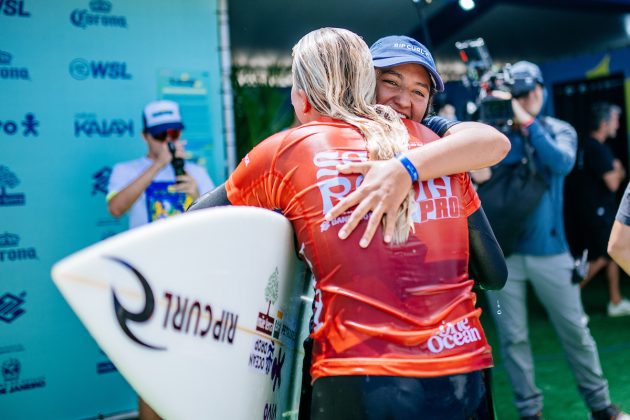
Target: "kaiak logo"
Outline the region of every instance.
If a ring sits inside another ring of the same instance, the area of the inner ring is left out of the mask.
[[[18,297],[10,293],[6,293],[0,297],[0,320],[1,320],[7,323],[11,323],[26,312],[22,307],[25,303],[24,297],[26,296],[26,292],[22,292]]]
[[[2,372],[2,376],[4,380],[4,384],[0,384],[0,395],[3,395],[46,387],[46,379],[42,376],[34,378],[24,379],[20,379],[22,369],[20,361],[15,358],[11,358],[4,361],[1,366]]]
[[[164,297],[167,302],[166,310],[162,324],[163,330],[172,331],[176,333],[190,335],[202,338],[211,338],[215,341],[233,343],[237,327],[238,315],[225,310],[221,311],[221,318],[213,317],[214,312],[212,306],[208,303],[182,296],[165,290]],[[124,308],[114,290],[112,289],[114,304],[114,309],[119,325],[126,335],[141,346],[156,350],[165,350],[166,348],[149,344],[139,339],[130,329],[129,322],[144,323],[152,318],[155,307],[155,300],[153,292],[147,280],[137,269],[127,262],[117,257],[105,257],[122,265],[132,272],[142,285],[145,298],[145,306],[138,312],[132,312]]]
[[[112,7],[112,2],[105,0],[92,0],[89,4],[89,10],[85,9],[76,9],[71,13],[70,18],[73,25],[85,29],[89,26],[99,26],[108,27],[127,28],[127,20],[125,16],[120,16],[110,15]]]
[[[25,204],[25,195],[21,193],[10,194],[6,192],[6,188],[15,188],[20,182],[16,175],[12,172],[5,166],[0,165],[0,206],[20,206]]]
[[[14,120],[0,120],[0,135],[4,134],[11,136],[18,135],[20,134],[25,137],[33,136],[37,137],[39,134],[38,127],[40,123],[38,121],[33,113],[27,113],[22,121]]]
[[[133,119],[127,119],[117,118],[111,119],[99,118],[93,113],[80,113],[75,116],[74,127],[74,133],[76,138],[84,137],[91,138],[95,137],[104,138],[108,138],[113,136],[120,137],[128,136],[132,137],[134,134]]]
[[[25,7],[25,0],[0,0],[0,15],[19,17],[27,18],[31,16],[30,12],[27,11]]]
[[[5,261],[11,262],[23,260],[30,260],[37,259],[36,249],[33,247],[22,248],[18,247],[20,239],[18,235],[6,232],[4,234],[0,234],[0,263],[7,262]],[[7,248],[9,249],[2,249]]]
[[[20,67],[10,66],[13,58],[11,54],[7,52],[0,50],[0,79],[11,80],[30,80],[30,77],[28,69],[24,67]]]
[[[98,79],[125,80],[132,80],[132,75],[127,72],[127,65],[125,62],[111,61],[89,61],[82,58],[76,58],[70,63],[69,68],[70,75],[75,79],[82,81],[89,78]]]
[[[92,175],[93,183],[92,191],[92,195],[97,195],[95,194],[101,193],[107,196],[109,178],[111,174],[112,169],[108,167],[104,167]]]

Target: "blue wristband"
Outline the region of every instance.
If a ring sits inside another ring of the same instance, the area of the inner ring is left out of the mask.
[[[396,157],[401,163],[407,171],[412,180],[412,183],[418,181],[419,177],[417,170],[413,164],[403,153],[400,153],[396,155]]]

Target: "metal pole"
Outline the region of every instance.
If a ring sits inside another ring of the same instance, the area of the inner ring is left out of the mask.
[[[221,77],[224,129],[224,135],[226,150],[226,167],[228,175],[236,168],[236,150],[235,131],[234,114],[233,95],[231,81],[231,58],[228,9],[227,0],[218,0],[219,40],[219,49],[221,60]]]

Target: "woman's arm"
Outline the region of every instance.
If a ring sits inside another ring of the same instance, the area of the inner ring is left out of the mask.
[[[357,206],[339,233],[341,239],[348,237],[365,215],[372,210],[372,214],[359,246],[367,247],[380,223],[384,217],[384,240],[389,243],[393,234],[397,211],[412,185],[410,177],[400,162],[396,158],[385,161],[372,161],[342,165],[336,168],[342,173],[362,173],[365,177],[359,188],[339,202],[326,216],[326,220],[332,220],[353,206]],[[507,137],[489,125],[473,122],[465,122],[453,126],[447,131],[443,140],[435,141],[404,153],[418,171],[420,181],[494,165],[503,159],[510,149],[510,143]]]
[[[469,247],[470,245],[469,274],[483,290],[497,290],[502,288],[507,280],[507,269],[503,253],[495,237],[488,221],[482,207],[478,207],[480,208],[468,217]]]

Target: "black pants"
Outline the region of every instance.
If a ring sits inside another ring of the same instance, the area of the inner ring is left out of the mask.
[[[485,388],[481,370],[472,373],[432,378],[418,378],[387,376],[352,376],[324,377],[317,380],[313,385],[311,408],[311,420],[353,419],[395,420],[422,419],[439,419],[460,420],[487,418],[491,418],[485,403]]]

